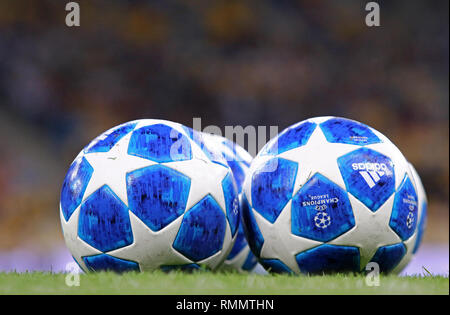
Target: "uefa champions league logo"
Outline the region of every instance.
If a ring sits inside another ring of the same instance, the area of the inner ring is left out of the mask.
[[[406,223],[406,224],[409,230],[410,229],[413,227],[414,219],[414,214],[413,212],[409,212],[407,216]]]
[[[319,228],[324,229],[328,227],[331,223],[331,218],[327,213],[323,211],[324,212],[318,212],[314,218],[315,226]]]
[[[236,197],[233,201],[233,212],[236,216],[239,212],[239,201]]]
[[[417,203],[414,196],[408,195],[407,194],[407,198],[404,198],[403,201],[406,204],[408,204],[408,210],[409,210],[408,214],[406,218],[406,222],[405,222],[408,229],[412,229],[414,226],[415,220],[415,216],[414,212],[416,209]]]
[[[328,208],[327,207],[326,205],[320,205],[322,206],[317,205],[315,209],[318,210],[317,214],[315,215],[314,220],[315,226],[321,229],[324,229],[331,225],[331,218],[327,212],[324,211]]]

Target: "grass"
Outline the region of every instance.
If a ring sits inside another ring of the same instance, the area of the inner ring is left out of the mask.
[[[286,275],[272,275],[268,276],[252,274],[225,273],[199,272],[188,274],[180,272],[167,273],[156,272],[116,274],[107,272],[86,274],[80,274],[80,286],[66,286],[66,274],[46,273],[0,273],[0,294],[170,294],[195,294],[202,295],[217,294],[221,295],[232,294],[248,294],[263,295],[278,294],[282,295],[293,294],[434,294],[449,294],[449,278],[440,276],[406,277],[401,277],[390,275],[380,277],[380,286],[367,286],[363,275],[292,276]]]

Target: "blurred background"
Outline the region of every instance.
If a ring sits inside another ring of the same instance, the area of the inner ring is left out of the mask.
[[[421,272],[422,264],[433,273],[448,273],[449,209],[449,1],[378,1],[381,8],[381,27],[365,26],[365,1],[314,0],[296,1],[277,0],[265,1],[196,1],[168,0],[161,1],[115,0],[77,1],[81,8],[81,26],[69,28],[65,24],[67,1],[49,1],[1,0],[0,7],[0,270],[62,270],[71,257],[65,248],[59,221],[59,194],[65,173],[79,150],[100,133],[122,122],[142,118],[160,118],[177,121],[192,127],[193,117],[200,117],[203,125],[279,126],[280,131],[291,124],[313,116],[332,115],[347,117],[363,122],[386,134],[415,166],[423,180],[429,199],[429,220],[422,250],[406,272]]]

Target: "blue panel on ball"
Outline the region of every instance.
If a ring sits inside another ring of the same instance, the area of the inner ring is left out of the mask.
[[[421,244],[424,232],[426,227],[427,215],[427,202],[425,201],[423,201],[422,206],[422,212],[418,227],[418,232],[413,251],[413,254],[415,254],[418,250]]]
[[[168,162],[186,160],[191,160],[191,148],[189,139],[175,129],[163,124],[156,124],[153,125],[142,127],[133,131],[128,148],[128,154],[152,160],[158,162]]]
[[[275,273],[287,273],[291,274],[293,273],[290,269],[289,267],[288,267],[278,259],[260,259],[260,262],[267,271]]]
[[[365,148],[361,148],[338,158],[338,164],[348,192],[349,192],[367,206],[370,210],[374,212],[394,193],[395,187],[395,179],[393,163],[389,158],[373,150]]]
[[[317,125],[314,123],[306,121],[307,122],[302,122],[289,127],[283,131],[275,138],[269,142],[262,152],[263,154],[267,154],[276,155],[295,148],[305,145],[308,141],[310,137],[315,129]]]
[[[360,258],[359,249],[355,247],[324,244],[306,251],[300,253],[295,256],[299,267],[302,273],[311,274],[346,272],[356,272],[360,271]]]
[[[66,176],[63,185],[61,193],[61,204],[62,212],[66,221],[70,218],[75,209],[80,205],[85,191],[92,176],[94,170],[84,157],[80,157],[72,163]]]
[[[245,234],[251,250],[258,257],[259,257],[262,246],[264,242],[264,239],[256,222],[251,208],[248,201],[243,193],[241,203],[241,207],[242,221]]]
[[[87,198],[81,206],[78,227],[78,233],[79,237],[92,246],[100,251],[105,252],[113,250],[129,245],[133,242],[133,235],[127,206],[123,203],[107,185],[104,185]]]
[[[291,222],[292,220],[292,233],[299,236],[319,241],[326,242],[331,240],[351,229],[355,224],[353,211],[346,192],[338,186],[317,172],[298,192],[293,198],[292,203]]]
[[[97,272],[102,271],[112,271],[120,273],[132,271],[139,271],[139,265],[135,262],[117,258],[106,254],[98,254],[100,255],[88,256],[83,257],[84,262],[90,271],[95,271]]]
[[[243,166],[248,168],[250,165],[251,161],[248,156],[243,156],[238,152],[240,152],[237,147],[238,147],[238,145],[232,141],[224,137],[222,143],[232,151],[232,153],[234,156],[232,159],[232,160],[243,164]],[[246,150],[244,149],[242,148],[242,150]]]
[[[227,260],[231,260],[239,254],[247,245],[248,244],[244,233],[243,226],[244,225],[240,224],[238,230],[238,234],[237,234],[235,242],[227,258]]]
[[[291,199],[298,167],[297,163],[281,158],[272,158],[261,167],[253,173],[251,190],[252,196],[252,202],[253,208],[271,223],[275,222],[287,202]]]
[[[170,168],[160,165],[153,165],[128,173],[126,178],[127,184],[127,193],[130,210],[137,216],[153,231],[159,231],[184,213],[190,189],[190,179],[186,176]]]
[[[220,207],[211,195],[207,195],[187,212],[184,216],[180,228],[173,244],[174,248],[188,258],[194,261],[199,261],[207,258],[218,252],[222,249],[226,228],[226,219],[224,214]]]
[[[408,176],[405,177],[396,194],[389,224],[392,229],[399,235],[402,240],[406,240],[413,235],[417,225],[418,213],[418,208],[417,195],[414,187]]]
[[[229,166],[232,172],[237,186],[238,192],[242,192],[242,186],[245,179],[245,171],[246,167],[243,162],[236,161],[232,159],[226,157],[228,166]]]
[[[377,143],[382,142],[374,133],[369,126],[352,120],[341,118],[332,118],[320,124],[320,126],[328,142],[337,143],[342,143],[358,145],[365,145]]]
[[[222,182],[222,186],[225,199],[226,210],[226,214],[228,221],[230,225],[231,231],[233,238],[237,231],[240,221],[240,209],[239,200],[236,187],[234,181],[233,177],[231,173],[228,173]]]
[[[126,123],[119,126],[108,132],[103,134],[95,139],[84,149],[84,153],[107,152],[121,139],[135,128],[137,122],[129,122],[131,123]]]
[[[237,145],[233,142],[225,138],[223,138],[222,144],[227,147],[233,152],[223,151],[222,154],[225,159],[233,174],[237,187],[239,194],[242,190],[242,186],[245,179],[246,173],[250,165],[251,159],[248,155],[243,156],[243,154],[237,153],[242,151],[237,150]],[[245,151],[242,147],[241,150]]]
[[[178,271],[192,271],[199,270],[200,268],[200,266],[196,264],[192,263],[194,264],[175,265],[164,265],[160,266],[160,269],[165,272]]]
[[[242,266],[242,270],[249,271],[250,271],[255,267],[258,262],[256,256],[249,250],[247,257],[243,265]]]
[[[371,260],[371,262],[374,262],[378,264],[381,272],[389,272],[393,270],[399,263],[406,253],[406,248],[402,242],[398,244],[390,245],[379,247],[377,251]]]

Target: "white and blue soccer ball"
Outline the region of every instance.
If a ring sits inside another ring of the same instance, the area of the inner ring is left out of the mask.
[[[224,137],[216,135],[202,133],[204,141],[224,158],[231,169],[237,186],[238,192],[241,198],[243,184],[253,158],[244,148]],[[239,226],[237,237],[234,245],[230,253],[222,266],[223,269],[233,269],[242,272],[256,272],[261,273],[265,271],[258,262],[256,257],[249,248],[244,232],[242,223]]]
[[[205,266],[213,270],[221,265],[231,250],[238,233],[239,217],[238,195],[232,172],[227,163],[212,161],[196,143],[190,139],[185,127],[176,123],[160,120],[137,120],[112,128],[92,141],[74,160],[65,178],[61,192],[60,213],[62,227],[66,244],[75,260],[84,271],[112,270],[117,272],[161,269],[166,270],[178,269],[189,270]]]
[[[298,123],[286,129],[268,143],[253,160],[244,184],[241,210],[250,247],[261,263],[268,270],[274,272],[317,274],[332,272],[363,272],[370,261],[377,264],[381,272],[397,272],[408,263],[414,250],[419,216],[419,200],[415,179],[408,162],[395,145],[379,132],[359,122],[337,117],[317,117]]]

